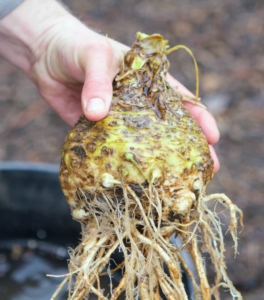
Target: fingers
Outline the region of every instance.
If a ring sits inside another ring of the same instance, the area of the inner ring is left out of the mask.
[[[192,103],[185,101],[184,100],[184,104],[201,127],[206,137],[209,144],[213,145],[219,141],[220,135],[216,122],[213,116],[205,109]]]
[[[86,62],[85,65],[85,81],[82,93],[82,106],[85,116],[92,121],[97,121],[103,118],[108,114],[112,98],[112,82],[119,70],[120,64],[128,47],[125,46],[105,37],[103,37],[88,47],[85,57]]]
[[[183,103],[190,112],[194,118],[198,123],[201,127],[206,137],[209,144],[209,145],[211,156],[214,162],[214,173],[218,172],[218,171],[220,167],[219,161],[212,145],[213,145],[219,141],[220,135],[216,122],[213,116],[206,109],[189,102],[185,101]],[[194,95],[184,86],[178,81],[173,78],[169,73],[167,77],[168,80],[172,86],[177,86],[179,91],[183,94],[189,96],[193,97]]]
[[[218,142],[220,136],[218,128],[216,122],[214,118],[210,113],[210,112],[203,108],[192,103],[185,101],[184,100],[184,104],[188,109],[196,121],[198,122],[207,138],[209,144],[214,144]],[[172,86],[177,86],[179,91],[183,94],[193,97],[194,95],[185,87],[179,82],[172,77],[172,76],[168,74],[167,79],[168,77],[168,80]]]
[[[210,149],[211,156],[214,162],[214,173],[217,173],[219,171],[220,167],[219,161],[216,154],[214,149],[213,146],[209,145],[209,149]]]
[[[102,75],[102,74],[95,73],[89,76],[84,85],[82,96],[82,108],[85,115],[89,120],[93,121],[97,121],[105,117],[108,113],[110,106],[112,98],[112,89],[111,78],[106,74]]]
[[[192,97],[194,96],[192,92],[190,91],[182,84],[177,80],[174,78],[169,74],[167,74],[167,78],[170,84],[174,87],[178,87],[178,89],[181,93],[189,96]]]
[[[115,75],[113,71],[113,64],[112,60],[113,56],[112,51],[113,51],[111,45],[107,45],[107,43],[102,43],[98,42],[87,49],[87,53],[85,57],[86,61],[85,70],[85,81],[82,93],[82,105],[83,111],[85,115],[89,120],[94,121],[100,120],[106,116],[109,110],[112,98],[112,80]]]

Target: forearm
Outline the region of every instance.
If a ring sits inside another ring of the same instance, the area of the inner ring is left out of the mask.
[[[0,55],[6,59],[26,73],[28,73],[34,63],[37,59],[38,51],[41,51],[41,47],[45,47],[45,43],[43,43],[43,39],[50,26],[57,22],[61,22],[61,18],[63,18],[67,12],[61,5],[54,0],[26,0],[2,19],[0,21]]]

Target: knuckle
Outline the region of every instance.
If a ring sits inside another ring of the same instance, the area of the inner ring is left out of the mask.
[[[95,88],[100,86],[107,87],[111,86],[111,80],[105,76],[101,74],[91,74],[87,79],[87,85],[88,85]]]
[[[113,48],[110,42],[105,38],[101,38],[89,45],[89,50],[91,53],[95,53],[98,55],[103,55],[107,57],[113,55]]]

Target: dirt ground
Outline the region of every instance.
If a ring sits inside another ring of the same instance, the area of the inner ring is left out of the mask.
[[[215,147],[221,163],[221,169],[209,187],[210,192],[219,192],[227,194],[244,212],[244,230],[240,233],[239,246],[239,255],[234,259],[231,237],[226,234],[226,249],[228,272],[231,278],[246,300],[255,300],[264,299],[264,157],[264,42],[264,2],[260,0],[199,0],[166,0],[162,1],[110,0],[64,0],[74,14],[94,29],[123,43],[131,45],[138,30],[147,33],[159,32],[170,40],[170,45],[183,44],[192,49],[200,67],[201,95],[202,99],[209,107],[217,120],[221,134],[221,140]],[[33,84],[18,70],[0,58],[0,137],[1,141],[0,160],[4,161],[13,160],[39,162],[60,163],[60,149],[69,126],[64,123],[42,100]],[[170,55],[172,74],[193,91],[195,78],[192,59],[182,50]],[[224,293],[222,299],[230,299],[228,293]]]

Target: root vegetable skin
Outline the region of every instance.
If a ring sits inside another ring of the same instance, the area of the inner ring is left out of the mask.
[[[99,299],[116,299],[125,290],[127,299],[161,299],[160,288],[168,299],[187,299],[181,276],[180,262],[182,262],[193,283],[197,299],[210,299],[213,294],[215,299],[219,299],[219,286],[229,287],[233,298],[242,299],[240,293],[236,290],[226,274],[224,258],[224,242],[218,217],[206,206],[209,201],[218,199],[229,209],[231,217],[230,231],[237,247],[237,213],[242,217],[242,212],[224,195],[219,194],[206,196],[206,188],[213,176],[213,163],[205,136],[199,126],[182,103],[182,95],[170,86],[166,78],[169,65],[166,55],[171,52],[166,41],[159,34],[149,35],[138,33],[138,38],[124,60],[124,64],[120,73],[115,79],[112,106],[108,117],[98,122],[91,122],[82,117],[67,136],[63,147],[60,174],[61,187],[71,208],[73,218],[82,223],[82,240],[78,247],[71,253],[68,278],[70,282],[69,299],[83,299],[91,293],[95,293]],[[111,255],[118,246],[122,249],[124,256],[122,279],[111,295],[104,295],[100,286],[100,276],[109,263]],[[215,285],[210,289],[201,255],[201,248],[206,249],[210,255],[216,271]],[[199,279],[197,283],[193,275],[184,262],[180,252],[184,247],[189,251],[195,263]],[[183,242],[180,250],[171,245],[169,239],[172,234],[181,235]],[[169,274],[164,273],[164,264],[168,268]]]

